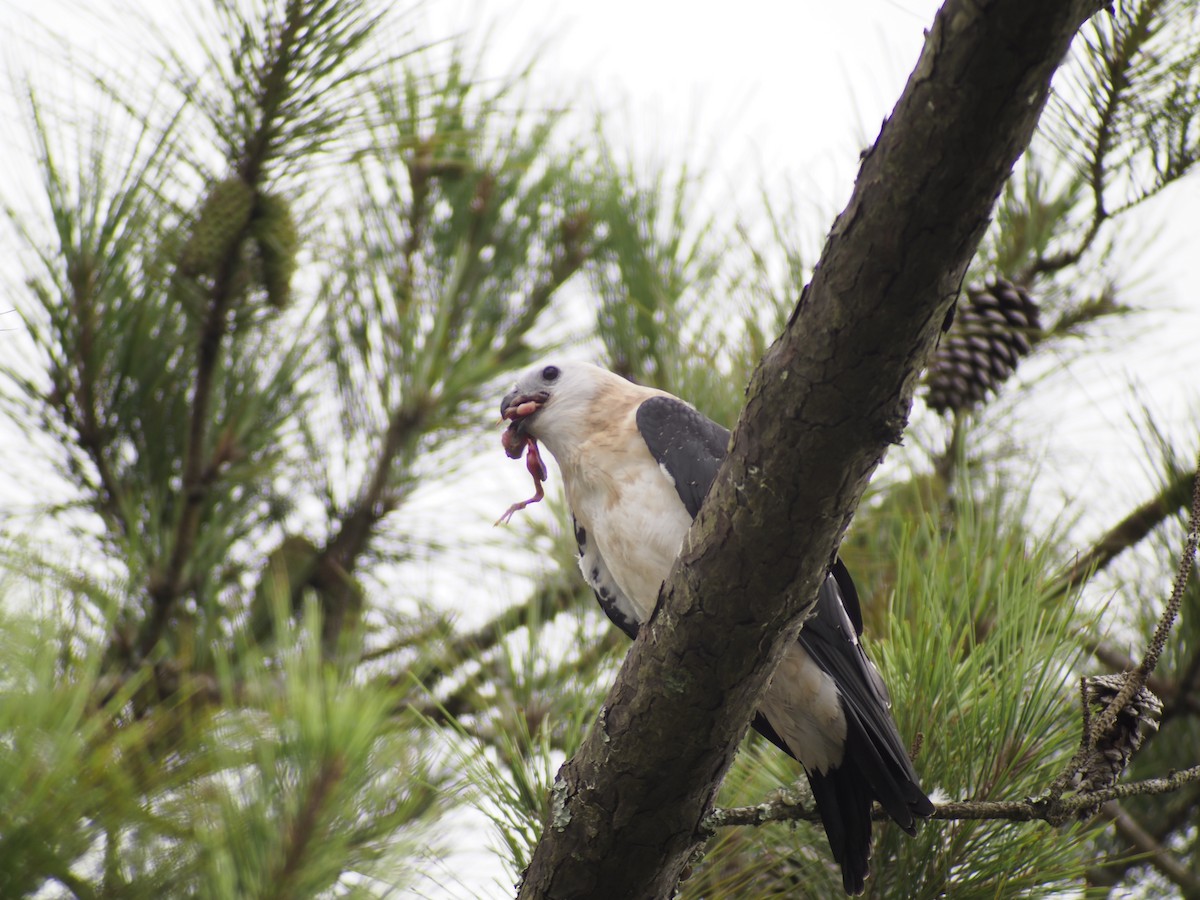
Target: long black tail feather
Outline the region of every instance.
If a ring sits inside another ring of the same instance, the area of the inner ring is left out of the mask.
[[[823,774],[815,772],[807,772],[817,808],[835,860],[841,868],[844,889],[849,896],[863,894],[866,879],[869,874],[872,840],[872,799],[867,784],[860,774],[845,766]]]

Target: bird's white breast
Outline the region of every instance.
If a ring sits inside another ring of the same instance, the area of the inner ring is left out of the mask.
[[[799,643],[792,643],[786,650],[760,703],[759,710],[788,745],[801,763],[811,771],[826,772],[842,762],[847,725],[836,684],[817,664]]]
[[[654,460],[632,421],[627,426],[607,431],[578,447],[570,464],[562,466],[568,503],[579,524],[587,531],[589,541],[594,541],[615,581],[635,606],[640,623],[651,615],[661,586],[677,556],[691,520],[668,477]]]
[[[626,412],[613,414],[613,405],[599,413],[605,427],[588,428],[589,439],[567,446],[546,436],[562,472],[567,500],[578,525],[586,530],[589,550],[595,546],[613,579],[632,604],[639,624],[652,615],[661,586],[678,555],[691,520],[669,474],[655,461],[636,426],[636,403],[626,406]],[[847,725],[836,684],[797,642],[787,650],[761,702],[760,710],[806,768],[822,772],[841,764]]]

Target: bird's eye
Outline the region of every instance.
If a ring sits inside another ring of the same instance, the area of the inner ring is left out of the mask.
[[[555,381],[560,376],[560,371],[558,367],[554,366],[548,366],[543,369],[542,376],[543,380],[549,382]]]

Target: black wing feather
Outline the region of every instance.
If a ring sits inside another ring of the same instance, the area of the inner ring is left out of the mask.
[[[591,586],[601,608],[608,618],[630,639],[635,639],[640,629],[633,606],[611,575],[605,562],[597,549],[588,542],[586,530],[572,517],[572,522],[583,573],[587,582]]]
[[[672,397],[658,396],[645,401],[639,406],[636,415],[637,426],[654,459],[672,479],[676,490],[691,518],[695,518],[726,454],[730,432],[685,403]]]
[[[929,816],[933,810],[932,804],[918,786],[917,777],[890,712],[890,701],[885,683],[856,640],[862,626],[852,620],[841,586],[844,581],[831,574],[819,589],[816,613],[806,621],[798,637],[800,643],[813,659],[837,684],[844,713],[847,719],[847,736],[843,769],[849,761],[891,818],[911,835],[915,833],[915,816]],[[843,567],[841,573],[846,582],[850,578]]]
[[[808,772],[815,799],[836,860],[842,868],[846,893],[861,894],[869,868],[872,799],[877,799],[885,810],[906,832],[915,833],[915,817],[932,815],[933,805],[923,793],[890,712],[890,699],[884,682],[857,642],[864,628],[859,597],[851,577],[839,557],[819,590],[816,607],[797,638],[812,658],[836,683],[847,723],[847,736],[842,763],[828,772]],[[727,452],[730,432],[683,402],[669,397],[656,397],[641,403],[636,414],[637,425],[653,458],[673,480],[677,492],[689,514],[695,518]],[[781,750],[795,756],[766,718],[757,712],[751,725]]]

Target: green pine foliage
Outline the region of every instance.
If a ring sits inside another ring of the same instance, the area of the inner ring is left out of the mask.
[[[8,287],[21,318],[19,353],[0,354],[1,415],[43,454],[49,496],[34,516],[0,516],[0,896],[377,897],[412,889],[443,828],[472,802],[493,822],[491,845],[515,882],[550,816],[555,771],[580,743],[627,648],[579,579],[566,509],[552,491],[548,516],[523,518],[490,549],[539,559],[517,602],[473,626],[460,623],[414,563],[475,557],[479,548],[422,533],[415,511],[424,489],[456,485],[512,371],[564,343],[586,346],[623,375],[676,392],[725,425],[735,424],[750,371],[785,324],[807,274],[801,253],[821,232],[774,196],[740,222],[707,210],[708,173],[693,163],[628,163],[603,132],[572,134],[569,118],[540,104],[525,76],[485,79],[466,50],[408,30],[407,19],[364,0],[222,0],[193,14],[195,48],[165,45],[147,55],[158,93],[111,72],[80,73],[97,94],[90,118],[76,123],[35,84],[24,89],[39,206],[10,214],[21,268]],[[1162,494],[1112,530],[1077,578],[1066,528],[1034,526],[1031,462],[1009,432],[1069,337],[1080,352],[1095,347],[1096,323],[1137,305],[1118,265],[1126,211],[1184,179],[1196,162],[1196,3],[1139,0],[1093,22],[1057,85],[1061,98],[1003,195],[971,277],[1008,279],[1040,303],[1046,330],[1001,396],[949,422],[916,410],[912,446],[894,450],[841,550],[863,594],[867,647],[891,689],[896,717],[927,788],[950,801],[1019,800],[1045,792],[1080,742],[1079,676],[1127,668],[1116,646],[1137,657],[1170,589],[1194,455],[1160,437]],[[1069,826],[967,820],[926,822],[914,840],[880,823],[868,893],[880,897],[1080,896],[1143,883],[1159,895],[1196,886],[1196,785],[1169,795],[1125,800]],[[818,823],[719,828],[679,888],[685,897],[835,896],[841,881]],[[1151,687],[1164,695],[1164,719],[1125,779],[1194,766],[1200,739],[1200,644],[1195,581]],[[721,788],[721,806],[758,805],[778,793],[811,807],[798,765],[751,736]],[[1132,815],[1154,845],[1113,824],[1116,810]]]
[[[951,525],[940,507],[922,508],[902,483],[864,509],[846,558],[866,591],[867,647],[889,687],[900,733],[919,747],[916,763],[926,789],[943,798],[994,800],[1034,796],[1050,782],[1079,744],[1075,672],[1082,652],[1075,629],[1084,618],[1074,597],[1066,600],[1052,594],[1056,540],[1029,535],[1011,509],[1028,501],[992,483],[979,499],[960,502]],[[924,825],[914,841],[890,824],[878,824],[868,897],[937,897],[1052,896],[1069,889],[1082,867],[1099,855],[1088,839],[1097,829],[1096,823],[1058,830],[1003,822],[963,821]],[[836,895],[841,881],[819,823],[764,825],[746,834],[723,829],[683,888],[685,896],[771,896],[785,883],[791,896],[820,897]],[[721,806],[754,805],[786,784],[811,810],[811,800],[797,764],[757,738],[742,751],[718,801]],[[867,556],[896,561],[884,592],[853,566]]]
[[[9,598],[40,596],[39,615],[4,632],[14,646],[6,664],[4,742],[11,775],[0,832],[5,894],[252,897],[375,896],[411,882],[417,853],[431,852],[430,825],[455,801],[444,746],[411,711],[430,704],[423,680],[470,664],[462,639],[420,612],[397,615],[367,589],[388,569],[426,552],[394,513],[408,502],[418,475],[450,478],[450,447],[462,440],[499,375],[530,358],[551,297],[588,256],[587,180],[574,177],[578,151],[555,143],[557,115],[519,112],[520,80],[481,87],[458,61],[443,69],[391,46],[398,26],[364,4],[292,1],[216,5],[202,21],[203,65],[166,46],[155,63],[176,91],[173,107],[103,73],[95,122],[74,131],[30,91],[31,134],[42,178],[45,214],[12,214],[31,266],[18,293],[31,352],[4,360],[5,411],[32,436],[49,435],[69,502],[46,510],[43,530],[67,529],[75,544],[29,538],[6,548]],[[382,671],[368,645],[390,645],[392,671]],[[488,701],[468,692],[457,697],[471,708]]]
[[[282,649],[274,658],[218,666],[215,679],[181,673],[164,660],[155,686],[148,670],[121,681],[105,670],[100,647],[94,643],[81,657],[78,636],[47,621],[4,616],[5,674],[2,733],[4,811],[0,831],[0,892],[11,897],[29,896],[52,885],[50,896],[154,896],[255,897],[315,896],[379,879],[395,886],[413,878],[412,853],[429,839],[426,818],[445,780],[404,719],[395,715],[398,693],[385,687],[350,684],[322,662],[314,608],[301,628],[283,623]],[[162,693],[164,668],[180,681],[174,693],[151,706],[146,692]]]

